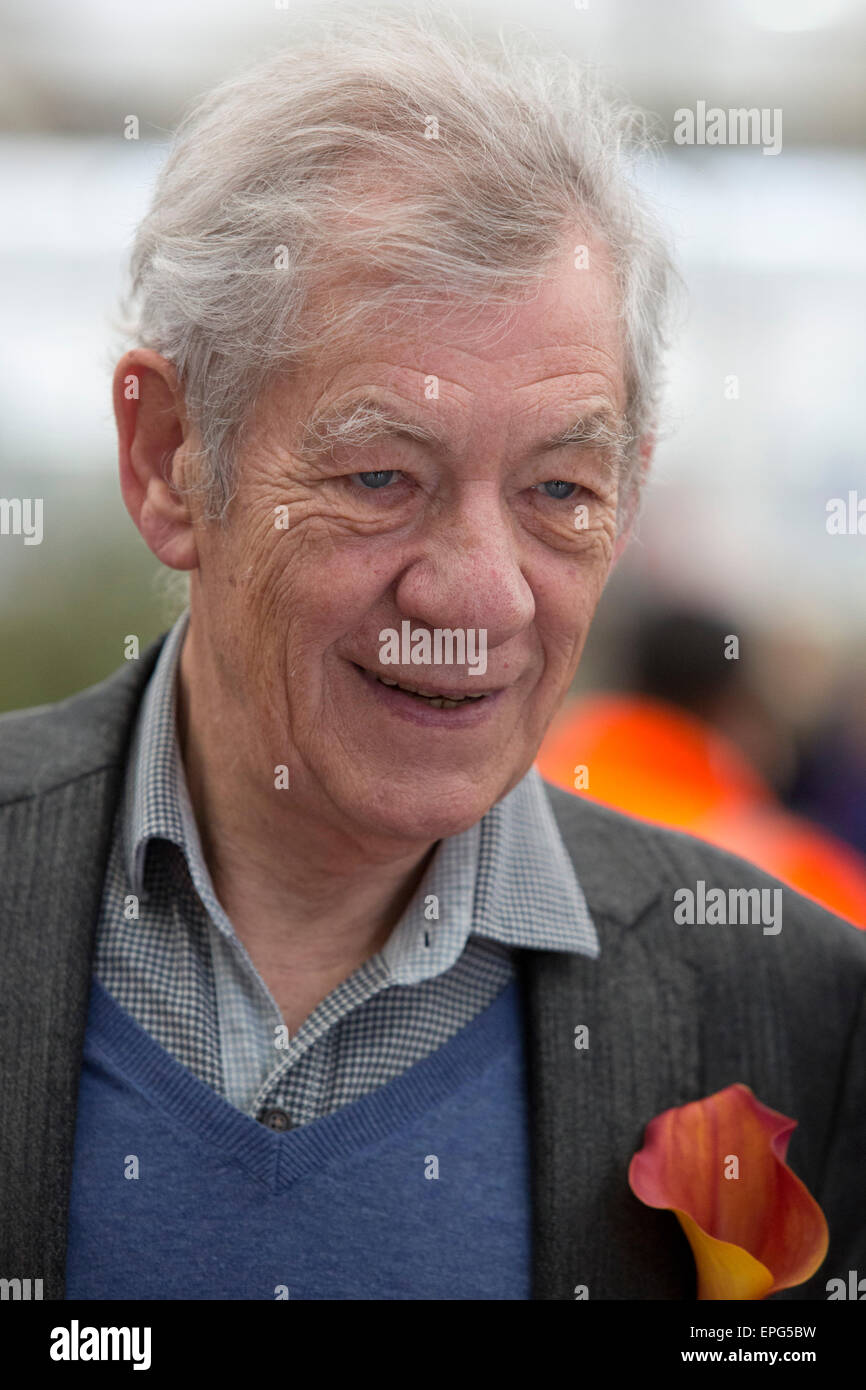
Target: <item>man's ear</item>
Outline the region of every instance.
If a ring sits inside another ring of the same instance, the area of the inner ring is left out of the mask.
[[[123,355],[114,372],[113,401],[118,434],[120,486],[127,510],[149,548],[166,566],[178,570],[190,570],[199,566],[193,519],[186,496],[179,490],[193,442],[185,411],[183,395],[173,364],[150,349],[135,349]]]
[[[611,571],[621,557],[631,538],[644,486],[648,477],[656,440],[655,433],[650,431],[641,438],[635,476],[632,481],[630,493],[621,530],[614,544],[611,565]]]

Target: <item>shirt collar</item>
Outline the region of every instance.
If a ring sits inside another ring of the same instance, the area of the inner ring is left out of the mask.
[[[187,609],[177,620],[165,640],[143,697],[130,755],[131,777],[127,779],[124,821],[125,831],[125,859],[128,878],[134,894],[142,895],[146,852],[151,840],[159,838],[170,840],[186,854],[187,849],[180,787],[186,788],[176,731],[176,681],[180,654],[190,614]]]
[[[458,960],[471,934],[509,947],[574,952],[594,958],[600,953],[599,940],[570,857],[561,836],[540,775],[535,767],[475,825],[455,836],[440,841],[414,896],[380,954],[393,982],[407,984],[441,974]],[[223,916],[215,901],[191,810],[176,729],[176,678],[190,613],[186,610],[168,633],[144,696],[131,750],[131,777],[127,779],[124,823],[126,868],[133,893],[142,894],[146,851],[151,839],[169,839],[181,849],[209,910]]]
[[[470,935],[483,937],[507,947],[575,952],[594,958],[600,954],[599,940],[570,857],[563,842],[539,772],[533,767],[506,797],[492,807],[478,824],[461,834],[441,841],[424,877],[404,916],[381,952],[395,982],[410,983],[443,972],[456,962]]]

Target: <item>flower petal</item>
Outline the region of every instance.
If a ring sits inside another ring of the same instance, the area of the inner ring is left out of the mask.
[[[686,1213],[676,1210],[676,1214],[691,1246],[698,1272],[698,1300],[757,1300],[765,1298],[773,1288],[773,1276],[769,1269],[740,1246],[715,1239],[702,1230]]]
[[[636,1196],[650,1206],[675,1210],[691,1243],[698,1267],[699,1288],[729,1292],[699,1292],[699,1298],[758,1298],[809,1279],[827,1255],[828,1231],[821,1209],[785,1161],[789,1139],[797,1122],[761,1104],[748,1087],[738,1083],[702,1100],[665,1111],[648,1124],[643,1148],[632,1158],[628,1180]],[[736,1258],[722,1247],[736,1247],[750,1259]],[[761,1267],[770,1274],[770,1285],[762,1292],[753,1292],[766,1282]]]

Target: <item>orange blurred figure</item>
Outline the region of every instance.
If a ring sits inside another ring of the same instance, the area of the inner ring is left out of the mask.
[[[666,702],[642,696],[597,694],[566,705],[551,727],[535,761],[543,777],[558,786],[639,817],[693,834],[752,862],[811,899],[862,928],[866,928],[866,865],[852,848],[808,822],[789,813],[733,743],[698,718]]]

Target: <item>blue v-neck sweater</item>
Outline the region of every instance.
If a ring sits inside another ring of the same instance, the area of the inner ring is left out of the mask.
[[[317,1121],[277,1134],[226,1102],[167,1053],[93,981],[79,1096],[69,1227],[67,1299],[529,1299],[531,1274],[529,1157],[525,1067],[519,991],[516,981],[448,1043],[375,1092]]]

